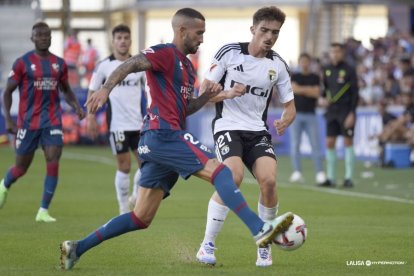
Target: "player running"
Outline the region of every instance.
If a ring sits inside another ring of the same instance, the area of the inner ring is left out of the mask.
[[[39,144],[42,146],[46,162],[46,176],[44,182],[44,189],[40,208],[36,216],[35,220],[39,222],[53,222],[57,220],[49,215],[48,210],[58,183],[59,163],[62,152],[63,138],[59,90],[62,91],[68,104],[74,109],[80,119],[84,118],[84,113],[69,85],[67,66],[63,59],[49,52],[49,48],[51,44],[51,31],[48,25],[42,21],[33,25],[31,39],[36,48],[16,60],[10,73],[4,97],[6,128],[11,133],[16,133],[15,125],[10,114],[10,110],[12,103],[12,93],[18,86],[20,98],[17,125],[17,132],[15,144],[16,157],[14,166],[10,168],[0,183],[0,208],[4,206],[11,185],[19,178],[25,174],[31,164],[36,150]]]
[[[192,98],[195,79],[195,70],[186,55],[197,51],[199,46],[203,41],[203,35],[205,31],[205,17],[199,12],[189,7],[177,11],[172,20],[174,35],[173,42],[154,46],[127,60],[114,71],[101,89],[93,94],[87,103],[90,112],[95,112],[107,99],[111,90],[131,72],[146,71],[148,87],[148,112],[145,118],[138,150],[142,160],[140,188],[134,211],[114,218],[80,241],[64,241],[61,245],[61,269],[71,269],[81,256],[90,249],[104,241],[128,232],[147,228],[154,218],[163,198],[167,197],[180,175],[185,179],[193,175],[211,182],[227,206],[237,214],[250,230],[257,245],[264,246],[271,243],[276,234],[288,228],[293,219],[293,213],[287,213],[269,222],[262,221],[248,206],[240,191],[234,183],[230,170],[215,159],[214,154],[193,135],[185,130],[186,117],[198,110],[222,90],[222,85],[206,80],[201,85],[202,95],[196,99]],[[237,85],[226,92],[233,97],[243,95],[246,87]]]
[[[276,216],[278,209],[278,200],[276,188],[276,157],[266,121],[268,107],[273,94],[278,93],[279,99],[283,106],[283,112],[281,118],[272,122],[278,134],[283,135],[287,127],[292,123],[296,114],[288,67],[284,60],[272,49],[279,35],[280,30],[285,20],[285,15],[279,8],[272,6],[259,9],[253,16],[253,25],[251,29],[253,36],[250,43],[235,43],[224,45],[215,55],[209,70],[206,74],[206,79],[216,82],[222,81],[225,91],[240,83],[246,86],[246,94],[241,97],[229,99],[227,93],[222,92],[211,100],[216,102],[216,116],[213,121],[213,129],[216,153],[220,161],[231,169],[236,186],[240,186],[244,176],[244,164],[258,181],[260,189],[258,208],[259,217],[265,221],[272,221]],[[205,236],[196,257],[200,262],[212,265],[216,264],[215,249],[215,240],[223,225],[229,210],[216,191],[209,200]],[[258,248],[256,266],[268,266],[272,264],[271,245]]]

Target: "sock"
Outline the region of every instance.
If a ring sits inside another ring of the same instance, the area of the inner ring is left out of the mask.
[[[203,244],[211,242],[214,244],[216,238],[218,234],[221,230],[225,220],[230,209],[226,206],[222,205],[218,203],[212,199],[211,198],[208,205],[207,220],[205,234],[204,241],[203,239]]]
[[[264,221],[270,221],[276,218],[278,211],[279,204],[278,204],[274,207],[270,208],[266,207],[259,202],[258,203],[258,214],[260,218]]]
[[[354,153],[353,146],[351,146],[345,148],[345,179],[347,179],[352,180],[354,171],[354,165],[355,157]]]
[[[336,153],[335,149],[327,149],[326,153],[327,167],[327,178],[332,181],[334,182],[336,179]]]
[[[97,245],[104,241],[109,239],[123,234],[128,232],[147,228],[148,226],[135,216],[134,212],[128,212],[130,213],[123,214],[112,219],[95,231],[90,234],[82,240],[78,241],[78,245],[76,251],[76,255],[79,257],[87,251]]]
[[[133,188],[132,197],[135,198],[137,197],[137,193],[139,188],[139,182],[141,177],[141,173],[140,169],[137,169],[137,170],[134,176],[134,183]]]
[[[58,180],[58,175],[59,163],[55,162],[49,162],[51,163],[47,163],[47,171],[46,176],[44,180],[44,186],[43,195],[41,203],[41,207],[45,209],[49,209],[48,208],[52,199],[57,186]]]
[[[130,183],[129,174],[121,172],[122,171],[117,170],[115,178],[115,185],[118,203],[120,208],[128,208],[128,199],[129,189]]]
[[[221,164],[214,172],[212,178],[211,178],[216,190],[223,201],[246,225],[254,236],[259,233],[262,228],[264,223],[248,206],[243,196],[238,188],[234,183],[231,171],[225,165]]]
[[[14,166],[8,170],[4,179],[4,185],[8,190],[12,184],[20,177],[24,175],[26,171],[22,168],[21,168]]]

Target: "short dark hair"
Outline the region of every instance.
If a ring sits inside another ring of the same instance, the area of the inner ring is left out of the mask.
[[[264,7],[257,10],[253,16],[253,25],[257,25],[260,22],[265,20],[268,21],[272,21],[274,20],[279,22],[283,25],[285,21],[286,17],[285,13],[275,6],[270,6],[268,7]]]
[[[49,25],[46,23],[42,21],[40,22],[35,23],[32,27],[32,31],[36,29],[44,27],[49,28]]]
[[[116,26],[115,26],[112,31],[112,36],[115,37],[113,36],[117,33],[126,33],[131,34],[130,28],[126,25],[124,24],[120,24]]]
[[[334,42],[329,45],[332,47],[338,47],[342,50],[346,49],[345,48],[344,44],[342,43],[336,42]]]
[[[200,19],[200,20],[205,21],[205,17],[198,11],[194,9],[190,8],[182,8],[176,12],[174,16],[184,16],[184,17]]]
[[[311,60],[311,55],[310,54],[306,52],[302,52],[299,56],[299,59],[303,58],[307,58],[307,59]]]

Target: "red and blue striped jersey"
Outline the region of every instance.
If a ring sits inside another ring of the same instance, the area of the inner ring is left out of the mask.
[[[186,115],[187,105],[194,89],[194,83],[196,79],[196,74],[191,61],[172,44],[161,44],[154,46],[142,51],[152,66],[152,70],[147,70],[146,75],[147,85],[146,89],[147,95],[147,114],[145,117],[142,131],[153,129],[160,129],[181,130],[185,129]]]
[[[18,84],[20,97],[18,114],[17,127],[20,128],[35,130],[52,126],[61,125],[61,111],[59,95],[59,86],[61,82],[67,80],[68,76],[67,67],[63,59],[58,57],[54,54],[50,54],[46,57],[40,57],[34,50],[27,53],[15,61],[8,80]]]

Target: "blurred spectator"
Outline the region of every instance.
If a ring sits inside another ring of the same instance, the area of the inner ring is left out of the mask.
[[[82,56],[82,64],[84,68],[85,72],[84,73],[84,77],[87,83],[86,82],[86,87],[88,86],[97,61],[99,60],[99,56],[98,52],[92,43],[92,39],[88,37],[87,41],[87,45],[85,50],[83,51]]]
[[[379,136],[380,145],[384,145],[387,143],[408,143],[407,139],[407,135],[410,131],[414,122],[414,104],[413,97],[411,93],[403,93],[402,97],[405,107],[405,111],[398,118],[389,120],[384,126],[383,130]]]
[[[73,31],[66,39],[64,45],[64,59],[68,67],[68,71],[69,83],[73,88],[80,87],[80,81],[79,72],[77,66],[79,65],[79,61],[81,54],[81,45],[77,37],[77,31]]]
[[[318,120],[315,112],[318,98],[319,98],[321,93],[320,88],[320,78],[318,74],[311,72],[311,59],[310,55],[306,53],[302,53],[299,58],[299,67],[300,71],[292,74],[291,80],[295,98],[296,117],[290,128],[291,145],[290,152],[291,160],[293,168],[293,172],[289,180],[291,182],[303,182],[304,180],[301,171],[301,160],[300,146],[302,143],[302,133],[305,132],[309,139],[312,150],[312,158],[315,170],[315,182],[320,184],[326,181],[326,177],[323,168],[323,164],[322,155],[320,149],[320,142]]]

